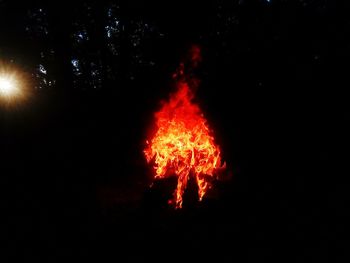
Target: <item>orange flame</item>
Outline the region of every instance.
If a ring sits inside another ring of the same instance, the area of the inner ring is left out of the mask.
[[[147,162],[154,160],[155,179],[164,178],[175,174],[178,178],[177,185],[174,195],[175,207],[181,209],[183,201],[182,197],[189,179],[190,173],[194,175],[197,183],[199,200],[201,201],[209,188],[211,179],[215,177],[215,171],[226,166],[221,164],[220,153],[219,147],[215,144],[213,135],[198,105],[192,102],[194,95],[191,90],[188,82],[183,78],[177,82],[177,89],[176,93],[172,94],[168,102],[163,103],[161,110],[155,114],[156,122],[156,132],[152,139],[146,141],[147,146],[144,152]],[[199,48],[193,48],[191,59],[196,64],[199,60]],[[184,73],[184,67],[182,63],[178,74],[173,75],[183,77]]]

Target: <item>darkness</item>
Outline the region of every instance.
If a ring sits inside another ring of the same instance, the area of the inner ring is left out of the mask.
[[[5,239],[5,257],[51,261],[94,259],[98,261],[133,262],[181,260],[228,262],[269,262],[272,257],[280,261],[309,262],[317,261],[347,262],[349,241],[348,231],[349,185],[348,175],[350,110],[348,101],[350,44],[349,5],[341,1],[319,0],[264,0],[164,1],[160,3],[153,1],[12,1],[0,0],[0,68],[9,65],[25,75],[30,96],[26,102],[8,106],[0,97],[0,123],[1,205],[4,222],[1,236]],[[166,204],[175,186],[176,180],[157,181],[150,189],[153,174],[143,155],[146,137],[160,104],[175,89],[171,76],[193,44],[201,46],[203,60],[195,75],[202,81],[195,96],[213,130],[227,165],[227,178],[214,183],[213,189],[202,202],[197,202],[191,185],[185,194],[184,209],[175,210]]]

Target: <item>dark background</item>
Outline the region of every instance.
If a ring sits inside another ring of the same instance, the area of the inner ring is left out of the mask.
[[[0,60],[26,73],[31,95],[27,102],[10,107],[0,104],[1,211],[6,223],[3,228],[7,254],[12,257],[37,258],[45,260],[84,259],[109,260],[117,262],[159,260],[208,260],[217,262],[268,261],[271,256],[283,262],[288,259],[298,262],[345,259],[348,246],[347,213],[349,206],[348,185],[349,111],[347,90],[349,86],[350,29],[349,6],[340,1],[288,0],[184,1],[72,1],[67,3],[59,1],[2,1],[0,5]],[[194,43],[201,47],[203,60],[196,76],[202,81],[195,96],[215,133],[232,178],[214,183],[214,189],[203,202],[197,204],[193,184],[186,193],[184,209],[175,211],[166,204],[175,186],[176,180],[159,181],[151,189],[152,170],[146,163],[142,153],[147,133],[151,126],[153,114],[168,95],[174,89],[171,76]]]

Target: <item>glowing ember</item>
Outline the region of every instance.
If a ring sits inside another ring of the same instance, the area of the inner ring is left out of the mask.
[[[150,140],[146,141],[147,145],[144,153],[148,162],[154,161],[155,179],[164,178],[174,175],[178,177],[177,187],[174,194],[174,199],[169,202],[175,201],[175,208],[181,208],[183,201],[182,197],[191,174],[195,177],[198,187],[198,194],[200,201],[210,187],[210,182],[215,176],[215,171],[226,166],[221,164],[220,155],[220,150],[214,141],[213,135],[199,107],[192,100],[194,96],[189,83],[193,86],[198,82],[194,80],[189,81],[184,75],[184,64],[181,64],[179,71],[173,77],[180,77],[177,83],[177,89],[176,93],[172,94],[168,102],[163,103],[161,110],[155,114],[156,122],[156,133]],[[191,64],[194,68],[200,60],[200,50],[197,46],[191,49]]]

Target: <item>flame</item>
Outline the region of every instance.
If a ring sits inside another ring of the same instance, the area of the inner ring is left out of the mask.
[[[184,64],[181,63],[177,73],[172,77],[181,79],[176,82],[177,91],[171,95],[168,102],[164,102],[160,111],[155,114],[156,124],[156,130],[155,134],[151,139],[146,141],[147,146],[144,152],[147,162],[154,161],[155,179],[165,178],[174,175],[178,176],[177,187],[174,194],[174,200],[170,200],[170,203],[175,203],[175,208],[181,208],[183,201],[183,194],[186,188],[190,175],[195,176],[198,188],[198,195],[200,202],[210,187],[210,182],[215,176],[215,170],[225,167],[221,163],[219,146],[215,144],[213,135],[198,105],[193,102],[194,95],[190,87],[196,85],[198,81],[185,79]],[[191,50],[191,58],[192,66],[196,66],[200,60],[200,50],[196,47]]]

